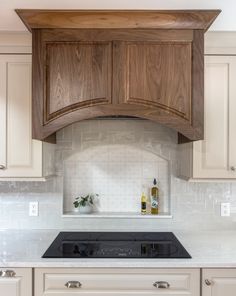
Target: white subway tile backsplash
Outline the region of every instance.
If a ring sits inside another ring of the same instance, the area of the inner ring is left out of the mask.
[[[208,230],[236,229],[236,183],[206,183],[190,183],[175,177],[178,165],[177,149],[177,135],[174,131],[150,121],[118,119],[120,120],[93,120],[80,122],[67,127],[57,133],[56,160],[57,177],[51,178],[45,182],[0,182],[0,222],[1,228],[25,228],[44,229],[48,228],[86,230],[173,230],[177,229]],[[99,211],[108,211],[119,212],[140,210],[140,194],[143,189],[147,191],[151,184],[153,177],[157,177],[160,183],[160,200],[162,211],[166,212],[170,211],[174,219],[111,219],[101,218],[95,219],[61,218],[63,199],[64,194],[64,210],[70,210],[73,199],[77,195],[92,192],[100,193],[99,203],[97,207]],[[28,217],[28,205],[30,201],[39,201],[39,217]],[[231,202],[231,217],[220,217],[220,202]]]
[[[169,163],[171,160],[164,159],[154,150],[151,143],[154,132],[147,132],[143,129],[139,121],[136,120],[137,126],[135,127],[134,121],[117,121],[106,120],[97,125],[97,121],[88,122],[88,128],[85,124],[82,128],[76,129],[78,137],[81,134],[82,144],[78,147],[73,142],[73,148],[69,157],[64,160],[64,212],[69,212],[74,209],[72,204],[75,196],[83,194],[94,193],[98,193],[100,197],[100,203],[96,210],[103,212],[140,212],[140,198],[143,188],[148,195],[154,178],[160,180],[159,184],[161,189],[160,206],[161,211],[169,212],[169,204],[170,190],[169,186],[170,176]],[[107,133],[111,134],[110,126],[114,131],[105,144],[103,140]],[[146,141],[150,142],[149,149],[142,149]],[[92,141],[94,145],[91,147],[83,144]],[[93,132],[87,131],[93,125]],[[127,131],[123,131],[124,122]],[[74,171],[74,164],[76,164],[76,174]],[[74,183],[81,184],[75,187]],[[133,125],[129,129],[129,123]],[[139,141],[135,140],[139,137]]]

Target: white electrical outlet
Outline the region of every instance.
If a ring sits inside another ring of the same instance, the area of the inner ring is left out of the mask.
[[[226,216],[224,217],[229,216],[230,216],[230,203],[221,203],[221,216]]]
[[[29,205],[29,216],[38,216],[38,202],[30,202]]]

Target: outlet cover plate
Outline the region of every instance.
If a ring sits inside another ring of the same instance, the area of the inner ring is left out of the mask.
[[[38,216],[38,202],[30,202],[29,205],[29,216]]]
[[[224,203],[221,203],[221,216],[225,217],[230,216],[230,203],[228,202]]]

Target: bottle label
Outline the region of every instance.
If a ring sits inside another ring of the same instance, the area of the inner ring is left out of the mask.
[[[151,206],[153,208],[158,208],[158,201],[156,199],[152,199]]]
[[[141,208],[142,210],[146,210],[146,202],[141,202]]]

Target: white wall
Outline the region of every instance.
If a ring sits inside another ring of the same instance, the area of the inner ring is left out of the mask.
[[[0,0],[0,30],[13,31],[21,31],[26,30],[26,28],[15,13],[14,9],[18,8],[59,9],[221,9],[222,12],[210,30],[221,31],[236,31],[236,17],[235,19],[236,4],[236,0],[127,0],[78,0],[30,0],[32,1],[24,0]]]

